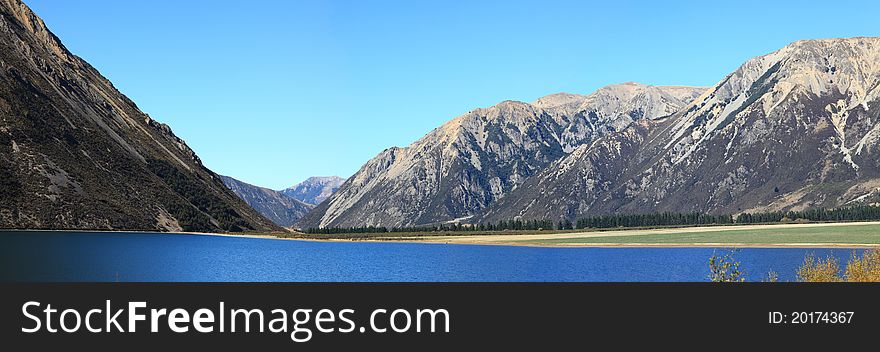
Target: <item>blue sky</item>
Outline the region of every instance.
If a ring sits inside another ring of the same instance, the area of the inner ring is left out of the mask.
[[[738,1],[733,2],[581,1],[221,1],[25,0],[72,51],[90,62],[154,119],[167,123],[198,153],[209,169],[255,184],[280,190],[313,175],[350,176],[366,161],[388,146],[406,146],[440,124],[473,108],[490,106],[507,99],[529,101],[555,92],[588,93],[607,84],[634,81],[658,85],[713,85],[750,57],[768,53],[798,39],[880,35],[878,2]]]

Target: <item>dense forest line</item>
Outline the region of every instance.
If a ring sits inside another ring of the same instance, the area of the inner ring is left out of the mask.
[[[647,214],[625,214],[584,217],[572,223],[569,219],[556,222],[549,220],[503,220],[496,223],[464,224],[455,223],[413,227],[355,227],[309,228],[304,231],[309,234],[383,233],[459,231],[532,231],[555,230],[594,229],[654,227],[740,224],[760,224],[805,221],[810,222],[860,221],[873,220],[880,220],[880,206],[863,205],[857,206],[829,209],[820,208],[798,211],[750,213],[716,215],[697,213],[674,213],[670,212]]]

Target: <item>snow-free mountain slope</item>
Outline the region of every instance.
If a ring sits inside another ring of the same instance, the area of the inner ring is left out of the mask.
[[[852,38],[799,41],[770,54],[750,60],[680,111],[670,117],[653,122],[654,126],[643,131],[610,134],[600,143],[569,155],[531,179],[529,183],[482,213],[479,219],[488,220],[540,217],[558,218],[611,213],[639,213],[663,211],[692,211],[721,213],[834,207],[880,200],[880,157],[877,153],[880,124],[880,38]],[[610,145],[626,146],[626,158],[621,157]]]
[[[292,226],[315,206],[308,204],[293,198],[287,196],[278,191],[273,190],[249,184],[230,177],[220,175],[221,178],[226,186],[249,205],[261,214],[279,226],[288,227]]]
[[[28,7],[18,0],[0,0],[0,228],[60,229],[110,229],[216,231],[274,230],[279,228],[250,208],[223,185],[218,176],[203,166],[196,154],[165,125],[155,121],[143,112],[88,63],[69,52]]]
[[[657,119],[675,113],[705,88],[656,87],[633,83],[605,87],[590,95],[557,94],[539,99],[533,104],[514,101],[506,101],[489,108],[475,110],[451,120],[405,148],[390,148],[368,162],[335,193],[301,221],[300,227],[362,226],[367,225],[408,226],[451,221],[472,216],[493,203],[556,160],[601,136],[623,130],[635,121]]]

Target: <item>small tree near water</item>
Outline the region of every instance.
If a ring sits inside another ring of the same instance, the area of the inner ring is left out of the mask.
[[[866,251],[861,257],[854,252],[841,276],[841,266],[838,260],[832,256],[825,259],[817,259],[812,255],[808,256],[805,260],[804,264],[798,269],[797,276],[798,281],[803,282],[880,282],[880,248],[876,248]]]
[[[851,282],[880,282],[880,248],[876,248],[865,252],[862,257],[858,257],[854,252],[850,261],[846,267],[845,274],[846,281]]]
[[[745,282],[744,272],[740,271],[740,262],[736,260],[734,256],[736,252],[736,249],[732,249],[725,254],[719,256],[715,251],[709,260],[709,267],[710,269],[709,280],[713,282]]]
[[[830,256],[825,259],[817,259],[811,254],[806,257],[803,265],[797,270],[797,281],[802,282],[838,282],[843,281],[839,274],[840,274],[840,268],[839,261],[835,258]]]

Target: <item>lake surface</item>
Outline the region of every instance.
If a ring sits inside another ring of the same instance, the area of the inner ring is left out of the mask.
[[[367,242],[320,242],[171,234],[52,232],[6,232],[0,232],[0,263],[4,281],[337,281],[705,281],[708,274],[708,259],[716,248],[555,248]],[[760,280],[771,270],[778,273],[780,280],[793,280],[797,269],[809,252],[822,258],[833,254],[845,264],[855,249],[744,248],[735,253],[749,280]],[[728,249],[716,249],[723,254]]]

